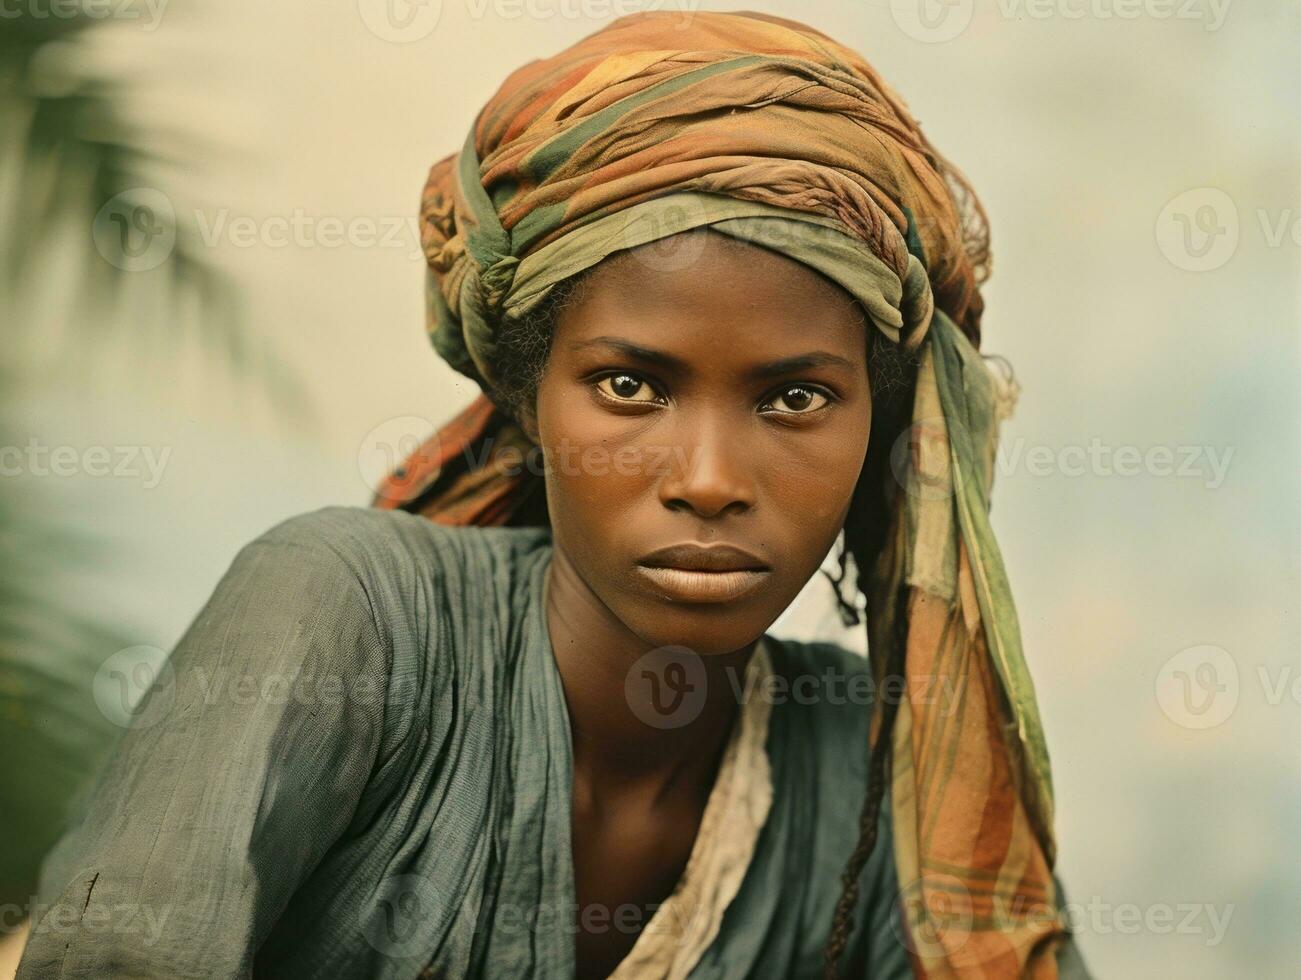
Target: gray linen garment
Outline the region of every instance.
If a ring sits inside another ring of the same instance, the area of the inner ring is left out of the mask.
[[[18,978],[269,978],[572,977],[574,970],[574,889],[571,850],[571,745],[567,708],[545,625],[542,597],[551,544],[547,529],[445,527],[406,513],[334,506],[288,520],[244,547],[177,647],[64,838],[44,865],[38,917]],[[728,907],[719,934],[690,975],[694,979],[817,977],[846,857],[854,845],[866,778],[866,707],[858,700],[774,703],[767,732],[774,800],[739,891]],[[897,893],[886,814],[881,837],[862,877],[863,896],[848,953],[861,976],[911,977],[895,918]],[[774,675],[861,674],[866,662],[838,646],[767,638]]]

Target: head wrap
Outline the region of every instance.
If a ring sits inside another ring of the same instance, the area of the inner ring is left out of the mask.
[[[428,260],[428,326],[435,350],[486,392],[409,457],[378,490],[376,506],[407,509],[446,524],[525,524],[537,511],[539,484],[519,462],[534,445],[491,398],[502,326],[533,311],[557,283],[620,250],[701,226],[774,249],[813,267],[852,293],[884,336],[920,354],[911,425],[903,449],[892,530],[869,582],[870,647],[885,650],[888,636],[906,636],[905,687],[892,736],[891,801],[901,909],[916,972],[924,977],[1057,976],[1053,949],[1064,933],[1054,902],[1051,780],[1033,689],[1023,660],[1014,604],[988,518],[998,422],[1006,412],[1008,390],[977,352],[988,245],[983,212],[964,179],[929,143],[901,100],[860,56],[805,25],[761,14],[647,12],[621,18],[567,50],[516,70],[480,112],[460,151],[432,166],[421,204],[422,243]]]

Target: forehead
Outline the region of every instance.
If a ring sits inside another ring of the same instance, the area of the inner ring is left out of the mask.
[[[860,306],[845,289],[803,263],[772,250],[702,228],[616,253],[588,272],[562,312],[557,324],[558,339],[577,342],[594,335],[615,333],[663,348],[706,351],[715,357],[755,350],[778,356],[815,346],[865,355],[866,320]]]

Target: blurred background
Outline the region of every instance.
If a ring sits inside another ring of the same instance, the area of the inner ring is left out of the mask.
[[[861,51],[904,96],[934,142],[969,175],[990,214],[995,270],[987,288],[984,351],[1008,357],[1023,389],[998,462],[994,511],[1054,760],[1061,871],[1082,950],[1099,977],[1295,976],[1295,923],[1301,919],[1301,673],[1294,598],[1301,581],[1301,58],[1301,4],[1218,0],[805,0],[762,3],[762,10],[803,21]],[[511,70],[639,9],[738,9],[694,0],[325,0],[291,5],[232,0],[13,0],[0,16],[0,675],[0,929],[11,932],[29,912],[37,868],[78,791],[130,716],[130,708],[243,544],[287,516],[333,503],[364,504],[385,468],[478,393],[429,350],[423,330],[423,266],[414,219],[427,167],[459,147],[476,111]],[[772,632],[844,638],[825,583],[818,578]]]

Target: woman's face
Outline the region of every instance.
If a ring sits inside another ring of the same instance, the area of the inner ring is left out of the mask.
[[[704,655],[734,651],[762,635],[817,570],[843,525],[866,452],[871,418],[864,321],[847,292],[802,264],[766,249],[698,231],[619,254],[594,269],[572,302],[561,310],[537,399],[534,432],[546,459],[546,489],[554,542],[587,586],[626,627],[651,646],[682,644]],[[664,260],[666,244],[694,257],[689,263]],[[652,554],[679,545],[679,553]]]

